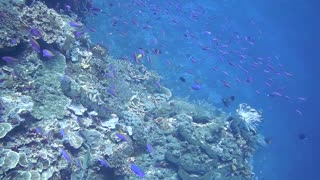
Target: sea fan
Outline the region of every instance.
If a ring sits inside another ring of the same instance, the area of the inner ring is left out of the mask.
[[[243,103],[239,105],[239,107],[236,111],[238,115],[243,121],[248,131],[253,130],[255,133],[258,125],[258,123],[262,121],[262,118],[261,113],[256,110],[252,108],[248,105],[244,103]]]

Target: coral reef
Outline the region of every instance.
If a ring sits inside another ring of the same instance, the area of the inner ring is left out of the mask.
[[[75,41],[74,32],[76,31],[67,23],[73,20],[68,16],[59,14],[55,11],[46,7],[43,3],[37,1],[31,6],[24,6],[20,3],[16,2],[12,3],[14,1],[9,1],[7,2],[2,2],[2,9],[0,19],[0,38],[0,48],[11,47],[15,46],[21,42],[29,42],[31,37],[36,39],[40,39],[46,43],[49,44],[55,43],[61,50],[65,51],[71,48],[72,43]],[[32,33],[32,30],[37,30],[37,34]]]
[[[41,32],[42,37],[34,36],[32,37],[53,51],[54,56],[49,59],[42,56],[28,48],[22,52],[17,63],[0,65],[0,114],[1,118],[0,127],[1,146],[0,151],[0,179],[106,179],[110,178],[127,179],[138,179],[142,177],[147,179],[253,179],[250,161],[256,148],[257,134],[252,132],[261,118],[260,114],[248,106],[242,105],[238,111],[240,118],[233,118],[207,104],[191,102],[173,97],[170,89],[157,85],[160,78],[156,73],[147,70],[143,65],[133,64],[125,60],[117,59],[109,55],[107,49],[99,45],[93,45],[85,38],[78,40],[73,37],[74,29],[67,24],[73,20],[67,16],[58,14],[55,10],[47,8],[45,4],[37,1],[31,6],[11,5],[20,11],[10,11],[0,15],[1,27],[1,48],[14,46],[9,40],[15,37],[17,43],[30,41],[30,28],[35,28]],[[11,23],[6,18],[14,13],[18,13]],[[243,128],[242,121],[247,123],[247,128]],[[26,28],[26,32],[21,30],[22,25]],[[9,0],[5,5],[10,5]]]

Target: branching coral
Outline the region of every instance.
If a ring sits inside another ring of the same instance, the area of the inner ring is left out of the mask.
[[[236,111],[238,115],[243,121],[246,127],[249,131],[251,130],[255,132],[257,132],[256,131],[258,124],[259,123],[263,120],[262,119],[261,113],[254,109],[248,105],[244,103],[240,104],[238,109]]]

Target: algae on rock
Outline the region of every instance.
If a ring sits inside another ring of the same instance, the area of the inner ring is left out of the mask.
[[[39,72],[35,78],[35,84],[38,88],[33,95],[33,98],[35,102],[34,108],[32,112],[33,116],[34,116],[38,119],[44,119],[49,120],[55,118],[62,118],[68,105],[69,105],[71,100],[64,95],[61,89],[61,80],[64,75],[64,71],[66,67],[66,61],[65,57],[61,54],[55,51],[55,57],[48,60],[43,60],[43,69]]]
[[[7,123],[0,123],[0,138],[2,138],[6,136],[6,134],[12,130],[12,128],[11,124]]]

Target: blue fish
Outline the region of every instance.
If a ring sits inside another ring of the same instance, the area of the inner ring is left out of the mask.
[[[51,58],[55,56],[52,52],[46,49],[43,49],[42,52],[44,57]]]
[[[202,86],[201,88],[201,85],[197,84],[194,84],[190,87],[194,90],[201,90]]]
[[[137,165],[133,164],[131,164],[131,170],[137,175],[142,178],[146,175],[145,174]]]
[[[35,130],[39,135],[42,135],[42,131],[40,127],[36,127]]]
[[[60,132],[61,136],[64,137],[65,137],[65,133],[64,129],[61,129]]]
[[[61,149],[61,152],[63,156],[67,161],[67,162],[71,164],[72,162],[70,157],[67,152],[63,149]]]
[[[114,74],[115,73],[107,72],[106,71],[105,76],[108,78],[114,78],[115,77]]]
[[[39,53],[40,51],[40,46],[37,41],[32,38],[30,38],[30,42],[32,47],[35,51]]]
[[[81,36],[86,32],[83,31],[76,31],[74,34],[76,38],[77,36],[77,38]]]
[[[107,169],[109,166],[106,161],[102,158],[100,158],[99,161],[101,164],[102,165],[106,167]]]
[[[12,63],[18,61],[16,58],[9,56],[3,56],[1,59],[6,62],[8,63]]]
[[[78,28],[83,26],[81,23],[73,21],[72,21],[68,23],[70,24],[69,25],[73,27],[77,27]]]
[[[114,85],[112,85],[112,87],[107,90],[108,93],[114,97],[117,97],[118,95],[115,89]]]
[[[42,37],[42,34],[40,30],[36,28],[31,28],[30,33],[31,35],[39,37]]]
[[[149,144],[147,144],[147,151],[148,149],[149,153],[152,153],[153,149],[151,145]]]
[[[126,137],[124,135],[120,133],[116,133],[116,136],[123,141],[127,141]]]

